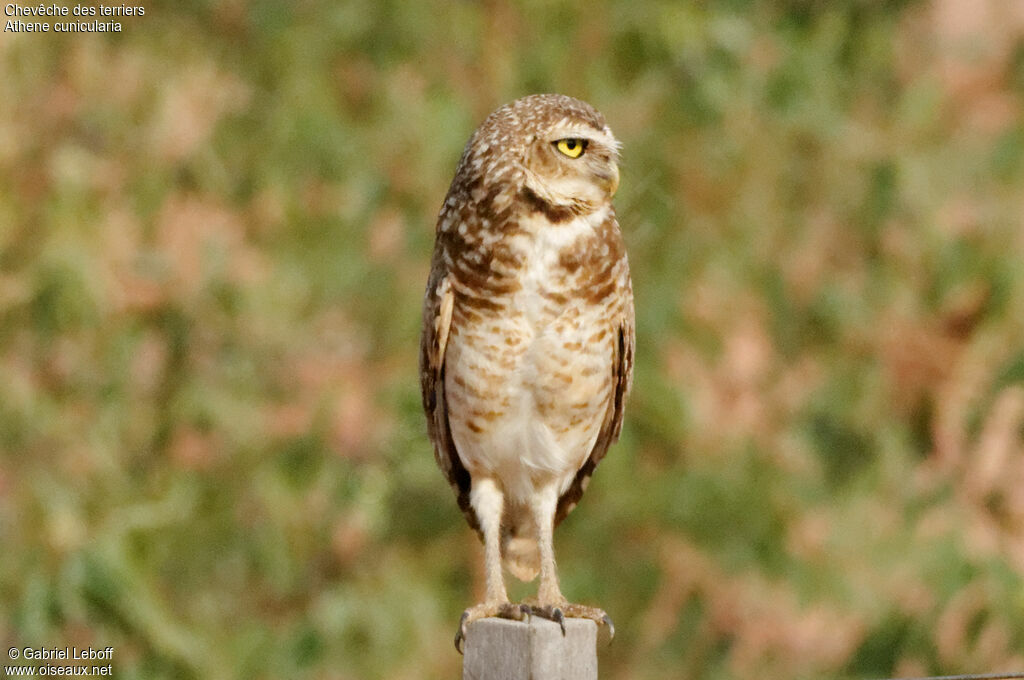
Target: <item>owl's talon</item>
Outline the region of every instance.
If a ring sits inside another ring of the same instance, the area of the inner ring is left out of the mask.
[[[552,613],[552,620],[559,624],[563,638],[566,634],[566,630],[564,614],[560,608],[555,607]]]
[[[466,622],[470,615],[469,610],[465,610],[461,616],[457,632],[454,639],[454,644],[456,649],[459,654],[463,654],[462,643],[466,639],[467,627]]]
[[[454,640],[455,648],[460,654],[464,654],[463,644],[467,638],[469,625],[480,618],[497,617],[521,621],[529,612],[521,605],[506,602],[482,603],[466,609],[461,615],[457,632]]]
[[[541,606],[532,606],[524,603],[520,608],[532,616],[534,615],[559,624],[563,636],[566,636],[565,615],[561,607],[555,605]]]
[[[591,620],[600,626],[606,626],[609,633],[609,642],[615,637],[615,627],[610,617],[602,609],[574,603],[565,603],[559,606],[535,607],[533,612],[548,619],[559,623],[565,635],[564,618],[579,618]]]
[[[609,634],[609,645],[614,638],[615,634],[615,627],[612,621],[608,615],[604,614],[601,619],[601,624],[607,627]]]

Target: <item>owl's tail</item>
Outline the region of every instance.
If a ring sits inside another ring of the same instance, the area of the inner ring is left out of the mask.
[[[502,534],[501,548],[503,563],[506,569],[519,580],[526,582],[532,581],[538,575],[540,568],[540,554],[537,529],[528,512],[513,518],[505,517],[512,520],[506,526]]]
[[[503,547],[503,563],[510,573],[520,580],[526,582],[531,581],[539,574],[540,562],[539,544],[535,538],[517,537],[508,540]]]

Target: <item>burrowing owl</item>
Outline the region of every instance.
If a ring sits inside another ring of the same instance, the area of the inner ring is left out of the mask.
[[[625,249],[611,201],[619,183],[618,143],[601,114],[584,102],[563,95],[535,95],[519,99],[493,112],[469,139],[439,215],[431,270],[425,293],[420,361],[422,398],[437,462],[456,492],[459,506],[485,545],[486,601],[465,611],[455,640],[458,649],[470,622],[486,616],[520,617],[532,613],[561,622],[564,616],[589,618],[610,623],[602,610],[568,603],[560,591],[553,548],[553,528],[576,506],[596,466],[620,433],[624,403],[631,384],[634,344],[633,296]],[[540,574],[539,594],[529,604],[513,605],[508,601],[501,565],[525,582]]]

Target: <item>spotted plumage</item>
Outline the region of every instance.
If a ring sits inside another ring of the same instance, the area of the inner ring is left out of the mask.
[[[611,200],[618,185],[618,144],[600,113],[584,102],[561,95],[535,95],[512,102],[492,113],[469,139],[437,221],[435,250],[425,295],[420,359],[422,397],[436,460],[455,491],[461,509],[484,541],[487,591],[484,603],[466,610],[456,643],[465,636],[467,623],[483,616],[520,616],[524,610],[558,619],[565,615],[607,619],[601,610],[567,603],[559,588],[552,544],[552,530],[576,506],[596,466],[620,433],[625,398],[630,388],[634,345],[634,313],[628,261]],[[501,564],[522,581],[541,576],[537,599],[526,608],[508,603]]]

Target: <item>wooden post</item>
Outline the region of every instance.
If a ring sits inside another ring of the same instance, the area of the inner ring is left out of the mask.
[[[596,651],[597,626],[593,621],[582,619],[565,619],[565,636],[558,624],[538,617],[531,617],[529,623],[497,618],[489,618],[476,621],[469,627],[464,644],[463,680],[598,680]]]

